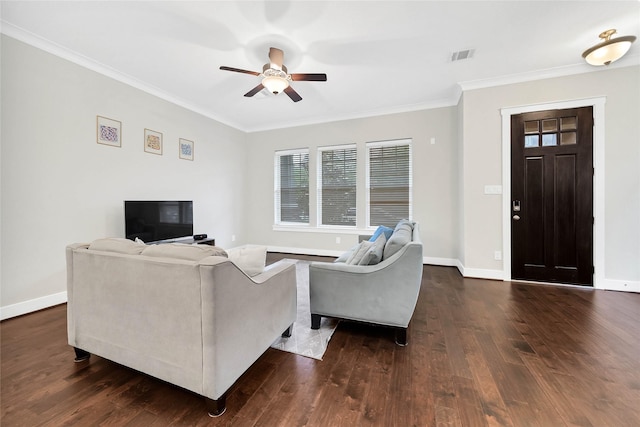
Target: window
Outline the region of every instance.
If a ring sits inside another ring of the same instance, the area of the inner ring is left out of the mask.
[[[383,225],[390,227],[394,227],[400,219],[410,219],[412,215],[412,174],[411,139],[367,143],[366,183],[367,197],[367,227],[372,227]]]
[[[323,147],[319,149],[318,182],[318,216],[320,225],[356,226],[356,145],[346,145],[338,147]]]
[[[274,201],[275,211],[275,220],[276,224],[290,223],[301,224],[309,224],[309,154],[307,149],[300,150],[281,151],[275,153],[275,171],[274,175],[275,183],[275,197]]]

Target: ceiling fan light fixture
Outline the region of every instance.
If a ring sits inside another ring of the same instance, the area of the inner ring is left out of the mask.
[[[277,94],[285,90],[289,85],[289,81],[284,77],[273,75],[269,75],[264,77],[262,81],[262,85],[270,92]]]
[[[588,64],[596,66],[608,65],[624,56],[630,48],[632,43],[636,40],[636,36],[624,36],[611,39],[611,36],[617,32],[614,28],[600,33],[599,36],[603,41],[583,52],[582,56]]]

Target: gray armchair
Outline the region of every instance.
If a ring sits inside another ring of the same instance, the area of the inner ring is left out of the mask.
[[[312,330],[319,327],[322,316],[346,319],[382,325],[396,328],[396,344],[407,345],[407,329],[416,305],[421,283],[423,267],[422,248],[418,223],[413,223],[411,238],[394,254],[374,265],[353,265],[341,263],[312,262],[309,269],[310,306]],[[393,234],[387,243],[392,242]]]

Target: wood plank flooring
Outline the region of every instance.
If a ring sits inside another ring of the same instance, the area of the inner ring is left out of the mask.
[[[1,322],[1,383],[0,424],[4,426],[388,426],[640,426],[640,295],[632,294],[462,278],[455,268],[425,266],[419,300],[408,334],[408,347],[395,346],[393,330],[360,324],[341,322],[322,361],[270,349],[231,387],[224,416],[208,418],[203,399],[195,394],[95,356],[85,363],[73,363],[73,351],[66,343],[66,304]],[[270,261],[287,255],[270,254]]]

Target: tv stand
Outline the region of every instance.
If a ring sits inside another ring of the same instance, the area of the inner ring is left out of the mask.
[[[196,240],[191,237],[185,237],[183,238],[178,238],[170,239],[148,242],[148,244],[176,243],[189,244],[204,244],[212,246],[215,246],[215,238],[207,238],[199,240]]]

